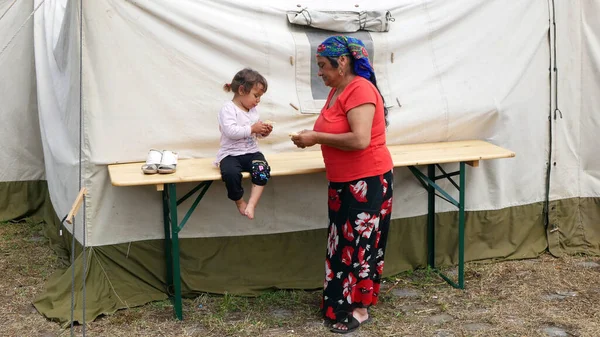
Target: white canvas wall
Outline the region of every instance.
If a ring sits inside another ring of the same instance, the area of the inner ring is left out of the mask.
[[[547,42],[547,9],[544,1],[511,2],[499,1],[434,1],[419,2],[397,13],[392,34],[386,35],[388,46],[395,46],[395,62],[387,64],[385,69],[390,80],[392,95],[399,98],[402,108],[394,112],[391,122],[394,127],[387,138],[390,144],[470,139],[482,139],[515,151],[517,155],[515,159],[481,162],[481,168],[468,170],[467,210],[496,209],[542,201],[544,168],[540,163],[546,155],[546,120],[548,105],[547,57],[549,50]],[[426,193],[407,171],[402,170],[406,183],[396,189],[400,192],[395,204],[394,217],[426,214]],[[455,210],[449,204],[437,203],[438,210]]]
[[[600,197],[600,158],[598,154],[600,122],[600,54],[600,22],[598,18],[600,11],[600,3],[596,1],[578,1],[556,2],[556,19],[558,30],[556,36],[556,58],[557,70],[556,74],[558,90],[557,107],[553,96],[553,111],[556,107],[560,110],[555,120],[553,112],[553,142],[554,148],[550,199],[554,200],[572,197]]]
[[[46,176],[53,206],[59,218],[64,217],[69,211],[79,191],[80,179],[80,142],[79,85],[79,47],[78,2],[67,0],[46,0],[34,16],[35,24],[34,34],[38,100],[41,135],[45,158]],[[82,241],[83,226],[76,227],[76,237]],[[82,212],[79,213],[75,223],[82,224]],[[82,167],[85,168],[86,158],[82,156]],[[41,0],[36,0],[35,5],[39,4]]]
[[[580,182],[581,190],[580,197],[600,197],[600,156],[598,156],[598,147],[600,140],[598,131],[600,129],[600,26],[598,15],[600,11],[600,1],[582,1],[582,21],[581,25],[583,38],[581,51],[582,59],[582,76],[581,80],[582,92],[580,135],[580,145],[582,178]]]
[[[33,20],[26,21],[33,9],[33,0],[16,1],[0,0],[0,56],[0,182],[40,180],[44,178],[44,162],[37,111],[36,90],[33,41]]]

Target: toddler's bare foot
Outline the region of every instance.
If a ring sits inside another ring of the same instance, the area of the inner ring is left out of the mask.
[[[247,204],[246,208],[245,209],[245,215],[250,219],[254,219],[254,215],[255,205],[251,204]]]
[[[241,215],[247,215],[246,212],[247,204],[244,199],[240,199],[236,201],[235,202],[235,203]]]

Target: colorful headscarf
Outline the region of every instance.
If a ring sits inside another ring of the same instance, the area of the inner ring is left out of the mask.
[[[338,57],[344,55],[351,55],[354,59],[354,71],[357,75],[370,80],[374,73],[373,67],[371,65],[368,58],[368,53],[362,41],[353,37],[340,35],[341,36],[333,36],[328,38],[319,45],[317,49],[317,55],[325,57]]]

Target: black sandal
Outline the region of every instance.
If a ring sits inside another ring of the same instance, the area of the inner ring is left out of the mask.
[[[340,323],[345,325],[347,329],[342,329],[336,328],[332,326],[330,330],[330,331],[335,333],[346,334],[352,332],[356,330],[360,327],[361,323],[355,318],[351,315],[348,315],[347,322],[340,321],[333,324],[334,325]]]

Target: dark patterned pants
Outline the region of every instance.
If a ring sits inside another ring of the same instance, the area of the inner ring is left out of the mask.
[[[219,165],[221,173],[222,179],[225,183],[227,191],[227,195],[229,199],[236,201],[242,198],[244,193],[244,190],[242,186],[242,172],[250,172],[252,183],[256,185],[262,186],[266,185],[270,175],[270,168],[264,156],[261,152],[257,152],[236,156],[228,156],[222,159]]]
[[[381,175],[343,183],[330,182],[328,193],[329,218],[327,252],[325,266],[325,278],[322,305],[323,313],[326,319],[337,322],[344,321],[355,308],[365,308],[377,303],[384,263],[384,257],[392,210],[393,182],[393,173],[391,171]]]

